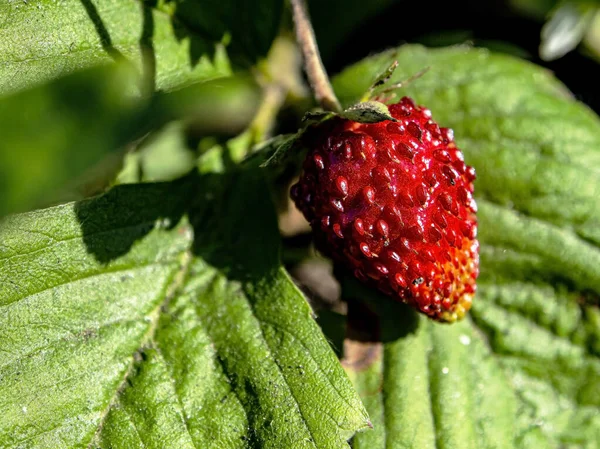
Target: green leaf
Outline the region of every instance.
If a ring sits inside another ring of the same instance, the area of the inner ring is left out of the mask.
[[[355,447],[397,447],[435,447],[598,448],[600,421],[597,411],[600,406],[600,332],[598,304],[600,293],[600,210],[597,206],[600,193],[600,120],[593,112],[572,98],[563,85],[539,67],[512,57],[461,47],[431,50],[418,46],[406,46],[365,59],[341,73],[332,83],[343,104],[351,104],[360,97],[374,78],[397,58],[399,65],[390,82],[400,81],[428,66],[432,70],[398,92],[429,108],[438,125],[454,128],[457,145],[463,150],[467,164],[475,166],[478,177],[475,184],[481,246],[481,274],[472,312],[465,322],[450,327],[418,320],[415,329],[382,342],[381,357],[361,369],[347,367],[371,414],[376,431],[356,436]],[[444,417],[449,412],[460,414],[460,429]],[[412,398],[420,387],[423,399]],[[438,371],[447,367],[446,377]],[[384,317],[382,326],[391,326]],[[395,315],[388,311],[380,316]]]
[[[284,4],[283,0],[164,0],[161,7],[166,10],[172,11],[175,17],[187,27],[202,36],[209,36],[213,41],[218,42],[226,35],[231,42],[227,50],[235,62],[244,65],[249,65],[257,61],[257,59],[266,55],[278,32]]]
[[[130,64],[140,74],[142,91],[169,90],[196,81],[230,75],[231,71],[228,59],[221,45],[202,36],[192,33],[165,13],[150,7],[144,3],[119,0],[69,0],[58,2],[50,0],[41,0],[33,2],[0,2],[0,95],[28,87],[35,83],[41,83],[83,68],[115,62]]]
[[[511,385],[519,400],[519,410],[515,417],[515,446],[526,448],[553,447],[570,447],[597,448],[600,441],[600,418],[598,414],[600,399],[600,314],[597,306],[583,304],[581,294],[547,284],[535,283],[524,281],[507,281],[501,284],[495,284],[484,278],[480,284],[479,303],[475,305],[472,315],[474,323],[487,334],[490,346],[510,379]]]
[[[259,172],[255,170],[226,174],[191,175],[175,182],[119,186],[94,199],[6,218],[0,225],[0,410],[0,447],[91,447],[114,448],[155,447],[201,448],[288,447],[347,448],[346,439],[369,423],[364,408],[313,318],[310,307],[280,265],[277,226],[267,187]]]

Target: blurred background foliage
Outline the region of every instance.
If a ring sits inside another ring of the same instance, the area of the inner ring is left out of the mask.
[[[277,127],[263,122],[260,134],[296,131],[302,114],[311,101],[299,75],[298,55],[283,44],[273,47],[270,58],[265,59],[277,34],[290,31],[291,23],[282,0],[251,1],[197,0],[148,0],[144,2],[73,0],[58,3],[42,0],[38,2],[2,2],[0,8],[0,215],[88,196],[113,183],[173,179],[190,169],[201,152],[236,136],[249,126],[265,98],[271,98],[277,107],[284,106]],[[431,47],[466,43],[516,55],[548,68],[582,101],[599,112],[600,13],[599,1],[513,0],[434,2],[417,2],[402,0],[309,0],[309,6],[318,41],[327,70],[333,75],[345,66],[375,52],[404,43],[421,43]],[[266,94],[275,84],[280,90],[275,97]],[[265,120],[273,120],[267,111]]]

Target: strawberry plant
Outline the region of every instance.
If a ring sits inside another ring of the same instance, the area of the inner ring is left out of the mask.
[[[564,58],[597,69],[593,60],[596,5],[510,0],[512,17],[538,24],[541,59],[507,41],[448,37],[441,10],[400,0],[311,2],[274,0],[243,1],[149,0],[0,1],[0,448],[517,448],[599,448],[600,438],[600,126],[591,91],[572,93],[580,84],[563,84],[552,71]],[[579,16],[576,29],[562,42],[565,17]],[[416,24],[388,26],[411,16]],[[552,17],[544,27],[539,10]],[[397,15],[421,7],[420,14]]]

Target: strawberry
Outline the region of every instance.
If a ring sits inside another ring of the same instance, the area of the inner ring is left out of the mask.
[[[476,205],[473,195],[474,168],[466,165],[461,151],[455,146],[452,130],[440,127],[433,121],[429,110],[418,106],[407,96],[388,108],[393,119],[371,124],[357,122],[337,116],[307,128],[301,141],[309,149],[299,181],[291,188],[291,197],[312,227],[316,247],[323,253],[352,271],[359,280],[439,321],[453,322],[462,318],[471,306],[479,270],[479,245],[477,239]]]

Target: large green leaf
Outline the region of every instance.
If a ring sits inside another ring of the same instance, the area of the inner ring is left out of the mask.
[[[50,0],[41,0],[33,2],[0,2],[0,95],[27,87],[83,68],[116,61],[131,64],[143,78],[141,86],[142,90],[169,90],[191,82],[230,74],[229,61],[223,50],[221,42],[227,43],[235,60],[248,64],[265,55],[278,31],[283,5],[283,0],[239,1],[235,0],[201,1],[188,0],[173,2],[169,1],[87,0],[69,0],[58,2]]]
[[[0,94],[4,94],[84,68],[104,63],[123,62],[130,64],[143,76],[143,88],[168,90],[191,82],[231,74],[227,58],[213,41],[189,32],[165,13],[152,8],[143,3],[124,0],[70,0],[58,2],[50,0],[41,0],[34,2],[0,2]]]
[[[347,366],[372,416],[375,431],[357,436],[356,447],[440,447],[597,448],[600,441],[600,314],[598,310],[600,280],[600,120],[592,111],[572,99],[567,91],[549,72],[515,58],[462,47],[431,50],[416,46],[407,46],[368,58],[345,70],[334,81],[334,86],[344,104],[352,104],[368,87],[370,82],[396,58],[400,65],[392,81],[400,81],[428,66],[430,71],[399,92],[430,108],[437,123],[454,129],[458,146],[464,151],[466,162],[475,167],[481,249],[481,275],[472,313],[465,322],[450,327],[418,320],[407,335],[390,338],[382,344],[381,354],[369,364]],[[384,320],[378,326],[392,326]]]
[[[277,226],[265,183],[254,169],[239,173],[195,175],[170,183],[118,186],[99,198],[6,218],[0,225],[0,440],[0,447],[200,448],[289,447],[342,448],[355,431],[368,425],[366,412],[312,316],[309,305],[280,266]]]

